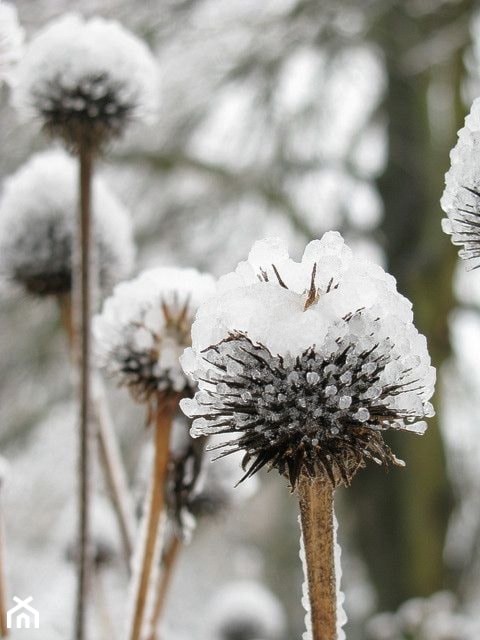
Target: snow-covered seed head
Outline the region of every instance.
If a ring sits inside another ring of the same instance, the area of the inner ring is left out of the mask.
[[[197,519],[219,517],[234,506],[240,504],[253,495],[257,488],[257,483],[245,483],[240,490],[234,486],[241,476],[241,455],[224,457],[213,464],[205,449],[207,438],[192,438],[189,433],[190,422],[182,415],[183,421],[178,418],[175,423],[170,445],[170,466],[166,492],[170,518],[176,530],[176,534],[188,542]]]
[[[452,243],[461,247],[459,257],[467,261],[467,268],[473,269],[480,267],[480,143],[479,139],[480,127],[480,98],[473,102],[470,114],[466,117],[464,126],[458,133],[458,140],[450,155],[451,166],[445,177],[446,186],[441,201],[442,208],[447,215],[442,221],[442,227],[445,233],[451,235]]]
[[[39,118],[48,132],[64,139],[69,146],[76,149],[81,141],[93,147],[97,147],[122,134],[128,123],[134,119],[149,117],[156,112],[158,96],[157,73],[154,59],[145,44],[116,22],[97,17],[86,20],[75,14],[68,14],[51,22],[36,35],[29,45],[18,69],[18,85],[14,94],[14,101],[21,112],[31,117]]]
[[[327,233],[321,240],[309,243],[300,264],[291,260],[284,246],[275,240],[255,244],[247,262],[240,264],[235,272],[220,280],[218,295],[200,307],[192,332],[193,345],[182,358],[183,367],[200,384],[195,398],[182,400],[183,411],[193,419],[192,435],[236,435],[227,442],[221,441],[210,448],[222,449],[222,456],[239,450],[244,453],[245,478],[265,466],[273,467],[288,478],[293,488],[301,474],[327,477],[334,485],[349,484],[356,471],[369,459],[379,464],[400,463],[383,441],[383,432],[390,428],[422,433],[426,426],[422,419],[434,413],[429,400],[433,392],[435,372],[431,366],[425,340],[414,327],[410,303],[396,291],[395,280],[376,265],[354,257],[338,233]]]
[[[224,585],[214,598],[211,614],[212,637],[216,640],[277,640],[284,635],[286,623],[283,609],[277,598],[267,589],[258,583],[248,580],[242,580]]]
[[[13,69],[21,55],[24,37],[24,32],[18,23],[17,10],[13,4],[0,0],[0,83],[9,80]]]
[[[182,370],[178,359],[185,348],[191,344],[191,327],[195,313],[200,303],[213,293],[215,284],[212,276],[190,269],[160,267],[145,271],[137,278],[120,284],[116,287],[112,296],[105,301],[102,312],[94,320],[94,329],[100,363],[110,375],[116,379],[119,385],[127,387],[138,402],[148,402],[166,394],[189,394],[192,384]]]
[[[69,293],[71,288],[72,262],[72,245],[76,222],[78,180],[76,162],[63,151],[55,150],[36,154],[5,181],[0,206],[0,273],[3,278],[26,289],[30,293],[43,296]],[[96,263],[100,285],[104,291],[109,291],[114,284],[129,273],[133,264],[134,249],[132,227],[128,212],[100,178],[95,178],[93,189],[93,204],[96,253]]]

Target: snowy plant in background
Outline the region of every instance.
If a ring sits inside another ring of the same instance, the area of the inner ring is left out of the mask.
[[[378,614],[369,621],[366,630],[368,640],[477,640],[480,632],[479,620],[462,610],[453,593],[446,591],[435,593],[427,598],[413,598],[403,603],[396,612]]]
[[[226,584],[215,596],[210,609],[210,632],[213,640],[280,640],[284,637],[286,629],[286,618],[282,606],[278,600],[267,588],[256,582],[242,580]]]
[[[9,81],[14,67],[18,62],[21,56],[24,37],[24,31],[20,26],[18,21],[17,10],[13,4],[0,0],[0,82]]]
[[[148,119],[155,115],[158,104],[158,91],[157,72],[154,59],[144,43],[116,22],[97,17],[85,19],[75,14],[68,14],[52,21],[33,38],[18,69],[18,83],[14,95],[14,102],[21,113],[28,117],[38,119],[51,134],[61,137],[70,145],[77,147],[80,139],[87,136],[90,146],[98,147],[122,134],[130,122],[137,119]]]
[[[453,244],[462,247],[459,252],[459,256],[466,261],[468,268],[472,269],[480,267],[480,177],[479,140],[478,135],[480,131],[480,99],[476,99],[473,103],[470,113],[465,120],[464,126],[458,133],[458,140],[450,155],[451,166],[445,177],[445,188],[441,201],[442,208],[447,215],[442,221],[443,230],[450,235]]]
[[[161,267],[147,270],[131,281],[121,283],[115,287],[113,295],[106,300],[101,313],[94,319],[94,331],[96,339],[96,348],[100,366],[121,386],[127,387],[138,402],[156,402],[161,397],[171,394],[191,394],[192,384],[180,366],[179,357],[191,343],[191,326],[198,306],[214,292],[215,282],[212,276],[190,269]]]
[[[75,160],[60,149],[35,154],[11,176],[4,182],[0,208],[0,275],[9,282],[19,285],[30,293],[37,295],[59,295],[70,294],[72,282],[72,248],[76,222],[78,180]],[[93,207],[95,222],[95,256],[99,283],[103,291],[108,292],[115,283],[128,275],[133,265],[134,250],[132,224],[129,214],[101,178],[96,177],[93,188]]]
[[[98,154],[104,151],[107,143],[124,133],[129,122],[146,117],[155,109],[158,91],[155,61],[145,44],[117,23],[100,18],[84,19],[77,15],[69,14],[50,22],[31,40],[19,67],[13,98],[18,110],[28,118],[37,119],[51,136],[58,137],[79,157],[79,197],[78,220],[75,237],[75,250],[78,257],[73,274],[73,324],[78,366],[79,442],[78,486],[79,524],[78,536],[80,547],[74,637],[83,640],[87,637],[87,607],[91,561],[88,551],[91,456],[90,417],[92,413],[92,388],[91,319],[94,306],[95,275],[92,269],[92,245],[94,234],[91,208],[94,167]]]
[[[128,637],[132,640],[139,640],[144,630],[150,627],[155,614],[150,608],[155,605],[156,582],[155,568],[160,559],[161,548],[160,523],[165,504],[165,490],[168,477],[170,437],[174,417],[181,397],[193,393],[192,385],[180,366],[179,356],[191,342],[191,328],[194,315],[199,305],[214,292],[215,282],[212,276],[190,269],[161,267],[145,271],[136,279],[117,285],[112,296],[105,301],[102,313],[95,318],[94,326],[99,364],[122,386],[126,386],[135,400],[146,404],[148,408],[148,423],[153,426],[154,454],[153,467],[141,535],[135,557],[128,622]]]
[[[333,522],[333,489],[340,484],[348,485],[358,469],[370,459],[378,464],[401,464],[383,440],[383,433],[389,429],[422,433],[426,426],[423,419],[434,414],[429,400],[433,393],[435,377],[424,337],[414,328],[411,304],[397,292],[394,278],[372,263],[355,258],[338,233],[329,233],[308,245],[299,264],[290,259],[284,245],[272,239],[255,244],[247,261],[240,264],[235,272],[220,279],[217,295],[201,306],[192,329],[192,346],[181,359],[184,368],[200,386],[195,398],[182,400],[183,411],[193,419],[192,436],[224,436],[213,448],[222,449],[221,455],[242,451],[246,478],[263,467],[276,468],[298,492],[308,568],[307,572],[314,638],[320,628],[327,629],[325,638],[336,640],[337,625]],[[321,595],[322,583],[330,598]],[[238,436],[225,441],[225,434]]]

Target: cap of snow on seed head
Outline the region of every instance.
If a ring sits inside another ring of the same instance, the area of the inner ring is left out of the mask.
[[[241,580],[225,585],[215,597],[211,613],[212,633],[214,640],[277,640],[285,634],[285,615],[282,607],[278,600],[267,588],[256,582],[249,580]]]
[[[68,14],[52,21],[35,36],[29,45],[18,69],[18,80],[13,100],[20,111],[30,117],[37,117],[51,134],[62,137],[68,144],[77,147],[80,139],[94,146],[98,146],[121,134],[130,120],[151,117],[157,109],[158,93],[157,72],[155,62],[149,50],[143,42],[116,22],[98,17],[85,19],[75,14]]]
[[[441,201],[442,210],[448,215],[442,221],[443,230],[450,235],[454,245],[460,246],[459,257],[467,261],[467,268],[473,269],[480,266],[480,98],[473,102],[470,114],[466,117],[464,126],[458,133],[458,140],[450,155],[451,165],[445,177],[446,186]]]
[[[17,10],[13,4],[0,0],[0,83],[9,80],[13,69],[21,55],[24,37],[24,32],[18,22]]]
[[[180,367],[179,358],[185,348],[191,344],[191,325],[199,305],[214,292],[215,282],[212,276],[194,270],[169,267],[159,267],[145,271],[135,279],[119,284],[115,289],[112,296],[105,301],[102,312],[94,320],[94,331],[100,364],[120,385],[128,387],[134,398],[140,402],[148,402],[163,394],[176,393],[188,393],[191,383]]]
[[[200,386],[195,398],[182,400],[182,409],[193,420],[192,435],[222,435],[224,440],[213,446],[222,450],[222,455],[242,450],[247,478],[264,466],[276,468],[289,479],[293,488],[302,473],[312,476],[323,474],[334,484],[348,484],[355,473],[369,458],[379,464],[400,463],[383,441],[383,432],[389,428],[422,433],[426,427],[423,418],[434,413],[429,400],[433,393],[435,377],[424,337],[414,328],[411,304],[397,292],[395,280],[377,265],[355,258],[338,233],[331,232],[306,247],[302,260],[298,263],[289,258],[286,247],[280,241],[268,240],[255,244],[247,262],[240,263],[236,271],[220,279],[217,295],[201,306],[192,330],[193,343],[182,358],[183,367]]]
[[[69,155],[59,149],[35,154],[11,176],[5,180],[0,206],[0,273],[2,277],[36,295],[59,295],[69,293],[71,288],[72,254],[72,245],[78,205],[78,180],[76,163]],[[102,289],[107,292],[119,280],[129,274],[133,264],[134,250],[132,226],[128,212],[100,178],[95,178],[93,188],[94,233],[96,250],[96,264]]]

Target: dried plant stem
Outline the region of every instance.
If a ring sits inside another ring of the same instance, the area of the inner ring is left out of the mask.
[[[92,228],[91,211],[91,196],[93,157],[93,149],[82,140],[79,146],[80,174],[80,211],[79,232],[76,237],[78,268],[73,270],[74,310],[74,322],[77,327],[80,398],[79,459],[78,466],[79,486],[78,575],[75,620],[75,640],[85,640],[86,634],[87,609],[91,563],[89,521],[90,503],[91,451],[91,318],[92,308],[91,251]]]
[[[335,574],[335,543],[333,501],[333,488],[330,482],[320,478],[311,479],[303,474],[298,483],[298,492],[303,539],[305,548],[307,579],[311,613],[312,633],[313,640],[337,640],[337,594]]]
[[[117,518],[123,545],[125,559],[129,569],[134,546],[136,526],[133,501],[128,486],[128,482],[111,415],[109,409],[102,379],[97,375],[94,380],[94,408],[97,421],[97,432],[99,452],[112,502]]]
[[[133,615],[130,636],[130,640],[140,640],[143,627],[146,607],[154,566],[155,553],[160,525],[165,503],[165,486],[168,472],[169,452],[169,444],[173,418],[178,404],[177,397],[165,401],[157,410],[154,428],[154,461],[151,479],[150,496],[146,524],[146,534],[144,538],[141,554],[139,573],[135,585]]]
[[[182,542],[175,534],[171,539],[163,554],[161,574],[157,589],[152,617],[150,626],[152,630],[149,640],[157,640],[157,635],[156,631],[163,612],[166,599],[174,573],[175,564],[182,547]]]
[[[130,561],[133,550],[136,526],[133,501],[128,486],[128,482],[112,418],[109,407],[102,378],[94,373],[93,384],[93,401],[96,424],[96,433],[100,460],[121,535],[127,569],[130,569]],[[71,299],[69,294],[58,297],[62,324],[69,340],[70,349],[73,349],[74,337],[74,332],[72,320]]]
[[[5,553],[5,535],[3,517],[3,510],[0,503],[0,637],[4,638],[9,635],[9,631],[7,627],[6,610],[7,612],[6,601],[6,584]]]

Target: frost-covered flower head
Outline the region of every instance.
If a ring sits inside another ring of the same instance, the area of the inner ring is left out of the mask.
[[[71,292],[72,245],[76,222],[78,177],[75,161],[63,151],[55,150],[36,154],[5,181],[0,206],[0,274],[5,278],[25,288],[28,292],[40,295],[61,294]],[[100,286],[107,291],[119,280],[128,275],[132,267],[134,251],[131,220],[127,211],[100,178],[95,178],[93,189],[93,202],[96,255]]]
[[[24,37],[24,33],[18,22],[18,18],[16,9],[14,5],[0,0],[0,82],[8,81],[13,67],[18,61],[21,55]]]
[[[102,312],[94,320],[94,331],[97,343],[97,350],[101,366],[118,381],[119,385],[128,387],[134,398],[141,402],[147,402],[163,394],[176,393],[188,393],[191,386],[179,363],[179,357],[185,348],[191,344],[191,325],[199,304],[214,292],[215,282],[212,276],[190,269],[160,267],[145,271],[135,279],[117,285],[112,296],[105,301]]]
[[[158,98],[157,73],[154,59],[145,44],[118,23],[98,17],[85,19],[75,14],[68,14],[51,22],[39,32],[29,45],[18,70],[18,84],[14,96],[14,100],[19,109],[27,115],[40,118],[47,130],[54,135],[62,137],[70,145],[77,147],[80,138],[94,146],[98,146],[121,134],[130,120],[150,116],[155,112]]]
[[[214,640],[278,640],[285,634],[285,616],[282,606],[274,595],[267,589],[258,583],[248,580],[242,580],[225,585],[215,597],[210,616],[213,636]]]
[[[424,432],[425,424],[421,419],[433,413],[429,399],[433,392],[435,373],[431,366],[425,339],[414,327],[411,304],[396,291],[395,280],[378,266],[354,257],[339,234],[332,232],[309,244],[300,263],[292,261],[281,241],[269,240],[255,244],[247,262],[240,263],[236,271],[219,280],[219,294],[200,308],[192,330],[193,345],[182,358],[183,367],[200,385],[195,398],[182,400],[183,411],[194,419],[192,435],[236,434],[237,438],[215,446],[224,448],[223,455],[243,450],[247,477],[264,466],[275,467],[295,485],[300,474],[328,476],[333,484],[348,483],[367,458],[379,463],[399,462],[383,441],[383,432],[389,428]]]
[[[171,522],[175,528],[176,534],[188,541],[198,519],[216,517],[241,504],[255,493],[259,484],[254,482],[243,484],[241,490],[235,486],[241,476],[241,454],[224,457],[213,464],[209,454],[205,452],[206,438],[192,438],[189,433],[189,422],[182,414],[175,422],[170,445],[170,471],[167,486],[167,501],[169,508]]]
[[[448,217],[442,220],[443,231],[451,236],[453,244],[463,247],[459,252],[459,256],[467,261],[468,267],[472,269],[480,267],[480,98],[473,102],[470,114],[466,117],[464,126],[458,133],[458,140],[450,155],[451,166],[445,177],[446,186],[441,201],[441,206]]]

